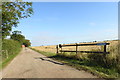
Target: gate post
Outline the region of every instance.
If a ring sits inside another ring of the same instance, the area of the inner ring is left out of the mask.
[[[56,45],[57,52],[56,52],[58,55],[58,45]]]
[[[76,56],[78,52],[77,53],[78,50],[78,46],[76,42]]]
[[[104,45],[104,52],[106,52],[106,45]]]
[[[59,44],[59,48],[61,48],[60,52],[62,53],[62,46],[63,45]]]

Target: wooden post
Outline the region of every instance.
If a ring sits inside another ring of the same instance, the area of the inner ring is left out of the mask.
[[[104,45],[104,52],[106,52],[106,45]]]
[[[61,47],[61,54],[62,52],[62,45]]]
[[[104,55],[104,60],[106,60],[106,53],[102,54]],[[104,52],[106,52],[106,45],[104,45]]]
[[[6,54],[7,59],[8,57],[8,51],[6,49],[6,53],[5,51]]]
[[[76,54],[77,56],[78,47],[77,42],[76,45]]]
[[[58,45],[56,45],[57,52],[56,52],[58,55]]]
[[[60,52],[62,53],[62,46],[63,45],[59,44],[59,48],[61,48]]]

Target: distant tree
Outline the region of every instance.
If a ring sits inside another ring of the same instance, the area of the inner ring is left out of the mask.
[[[31,44],[30,40],[24,38],[26,37],[23,35],[21,35],[21,31],[15,31],[13,32],[12,33],[12,34],[10,38],[11,39],[18,41],[21,45],[25,45],[27,47],[31,46]]]
[[[23,42],[23,46],[24,44],[26,48],[27,47],[31,46],[31,44],[30,40],[27,40],[27,39]]]
[[[2,30],[2,36],[3,40],[6,36],[9,36],[11,31],[12,31],[12,27],[17,27],[18,24],[20,19],[30,17],[31,15],[32,13],[33,15],[32,3],[30,2],[3,2],[2,5],[2,11],[1,10],[0,8],[0,15],[1,13],[2,12],[2,25],[1,24]]]
[[[21,31],[16,31],[12,32],[12,35],[10,37],[10,38],[19,42],[21,43],[19,44],[23,44],[23,43],[25,40],[25,36],[23,35],[21,35]]]
[[[12,34],[21,34],[22,32],[17,30],[15,31],[13,31]]]

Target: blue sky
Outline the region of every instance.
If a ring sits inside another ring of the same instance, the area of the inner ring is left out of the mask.
[[[19,23],[18,28],[14,28],[13,30],[21,30],[23,35],[25,35],[27,39],[30,39],[32,44],[32,46],[51,45],[55,45],[61,43],[74,43],[96,41],[94,40],[98,41],[111,40],[118,39],[118,7],[117,2],[33,2],[33,6],[34,14],[29,18],[24,19],[20,20],[20,25]]]

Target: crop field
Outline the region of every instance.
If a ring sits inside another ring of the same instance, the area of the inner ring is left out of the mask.
[[[78,52],[77,54],[77,56],[75,52],[61,52],[63,53],[59,52],[57,53],[64,56],[76,56],[78,57],[76,58],[88,60],[92,58],[94,58],[91,60],[100,61],[102,60],[106,66],[107,63],[109,67],[109,65],[115,65],[113,64],[117,65],[118,64],[120,55],[119,56],[118,49],[119,51],[118,47],[120,47],[118,44],[118,40],[112,40],[110,41],[95,42],[89,42],[89,44],[96,43],[110,43],[110,45],[107,45],[107,49],[106,47],[107,52],[111,52],[110,53],[105,55],[103,54],[104,55],[97,53],[82,53]],[[78,47],[78,51],[103,51],[104,46],[99,46],[93,45],[91,46],[80,46]],[[56,45],[52,45],[48,46],[44,46],[32,47],[34,49],[45,52],[49,52],[54,53],[56,54],[57,52]],[[75,51],[76,47],[75,46],[71,46],[69,47],[68,45],[67,47],[63,47],[62,50],[70,50]],[[87,42],[85,43],[79,43],[82,44],[88,44]],[[60,48],[59,49],[60,51]]]
[[[103,42],[107,43],[110,43],[110,45],[107,45],[107,51],[111,53],[109,54],[112,58],[113,57],[117,55],[116,50],[117,52],[118,41],[116,40],[112,40],[114,41],[108,41],[96,42],[92,42],[80,43],[77,44],[86,44],[90,43],[88,44],[97,43],[105,43]],[[80,46],[78,47],[78,51],[103,51],[103,46],[99,46],[93,45],[91,46]],[[57,52],[56,47],[56,45],[51,45],[47,46],[43,46],[31,47],[37,50],[44,51],[45,52],[49,52],[56,53]],[[62,50],[70,50],[75,51],[76,47],[74,46],[66,46],[68,47],[63,47]],[[74,42],[73,44],[75,44]],[[60,51],[60,48],[59,49]],[[59,53],[60,53],[60,52],[59,51]],[[85,54],[86,54],[86,53],[85,52]]]

